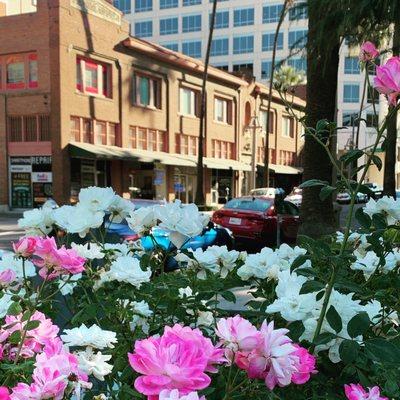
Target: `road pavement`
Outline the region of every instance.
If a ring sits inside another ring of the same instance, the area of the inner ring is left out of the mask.
[[[11,242],[17,240],[23,234],[23,230],[20,229],[17,224],[18,220],[21,216],[21,214],[11,213],[5,214],[0,214],[0,250],[11,250],[12,246]]]

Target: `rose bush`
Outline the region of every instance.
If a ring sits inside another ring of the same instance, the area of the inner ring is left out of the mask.
[[[379,400],[400,397],[400,356],[399,321],[400,301],[399,250],[400,202],[386,197],[371,201],[354,214],[361,228],[352,233],[352,211],[343,232],[316,240],[300,236],[298,246],[282,245],[275,249],[267,248],[254,255],[216,246],[193,251],[181,249],[189,238],[201,234],[208,221],[193,204],[169,203],[136,210],[110,188],[91,187],[81,190],[78,204],[52,210],[46,207],[25,212],[19,224],[27,232],[13,247],[15,254],[0,260],[0,400],[47,399],[146,399],[150,400],[319,399]],[[155,249],[145,252],[138,242],[113,243],[107,231],[108,221],[125,219],[138,234],[152,237]],[[363,174],[358,181],[341,176],[335,187],[316,181],[304,182],[304,186],[320,185],[323,199],[344,188],[352,194],[351,212],[359,190],[368,193]],[[377,70],[377,86],[397,108],[396,62]],[[352,150],[339,160],[332,160],[338,169],[366,155],[365,172],[372,163],[379,164],[373,152],[383,139],[385,122],[379,129],[374,150]],[[322,120],[315,129],[306,132],[328,149],[320,137],[337,127]],[[159,247],[151,232],[158,226],[167,231],[172,245],[167,249]],[[375,47],[368,44],[362,48],[360,59],[365,64],[372,63],[377,54]],[[236,306],[235,292],[238,288],[250,296],[245,308]],[[167,267],[173,258],[180,268],[168,273]]]

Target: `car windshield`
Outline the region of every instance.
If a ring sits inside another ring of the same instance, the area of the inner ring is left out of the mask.
[[[272,205],[272,202],[266,199],[252,198],[239,198],[230,200],[223,208],[230,209],[244,210],[264,212]]]

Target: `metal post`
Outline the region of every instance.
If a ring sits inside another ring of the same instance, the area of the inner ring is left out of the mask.
[[[253,118],[252,131],[252,146],[251,171],[251,189],[255,189],[256,187],[256,156],[257,136],[257,130],[256,132],[257,127],[256,125],[257,118],[255,114]]]

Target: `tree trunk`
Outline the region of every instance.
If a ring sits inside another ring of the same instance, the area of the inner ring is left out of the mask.
[[[217,0],[213,0],[213,6],[210,21],[210,28],[205,59],[201,95],[199,118],[199,132],[198,149],[197,172],[197,180],[195,202],[198,206],[205,206],[204,181],[204,167],[203,163],[204,149],[204,139],[207,130],[205,122],[206,110],[206,86],[208,75],[208,70],[211,48],[213,34],[214,30],[217,5]]]
[[[388,119],[387,126],[387,134],[385,142],[384,178],[384,194],[390,196],[395,197],[396,193],[396,171],[395,173],[396,165],[397,141],[397,118],[398,114],[397,111]],[[400,20],[396,20],[394,25],[393,44],[393,55],[397,57],[400,53],[399,51],[400,45]],[[389,112],[392,110],[393,106],[389,106]],[[400,13],[400,6],[399,11]]]
[[[318,4],[319,0],[308,0],[309,26],[307,46],[307,92],[306,123],[307,127],[315,128],[318,121],[324,119],[334,122],[336,111],[337,78],[339,58],[340,38],[335,25],[324,25],[324,32],[321,32],[321,24],[319,30],[316,28],[320,19],[324,12]],[[320,187],[303,188],[303,196],[300,217],[301,222],[300,233],[315,238],[335,231],[336,225],[332,201],[331,197],[324,201],[319,200]],[[303,165],[304,169],[303,180],[317,179],[332,182],[332,166],[328,154],[313,137],[306,135],[305,139]],[[318,36],[326,37],[326,46],[316,46]],[[325,139],[329,141],[330,137]]]
[[[269,121],[271,109],[272,97],[273,81],[275,69],[275,65],[277,45],[278,38],[281,26],[283,22],[289,6],[291,2],[289,0],[285,0],[283,6],[279,20],[276,29],[274,39],[272,56],[270,78],[269,82],[268,103],[267,110],[266,133],[264,152],[264,170],[263,177],[264,187],[269,187],[270,176],[269,169],[269,140],[270,130],[269,132],[270,121]]]

